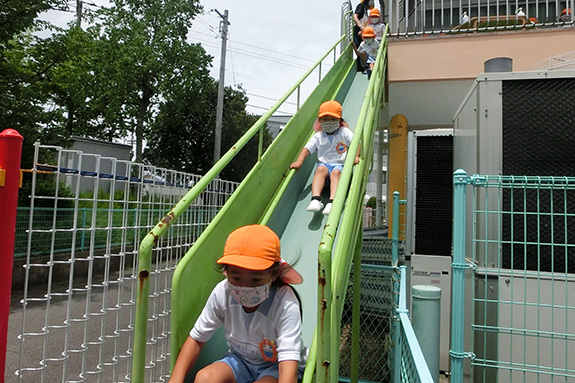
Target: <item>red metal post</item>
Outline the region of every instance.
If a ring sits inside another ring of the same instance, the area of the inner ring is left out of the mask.
[[[0,133],[0,199],[1,203],[0,214],[0,232],[4,233],[0,238],[0,279],[0,381],[4,382],[8,324],[10,304],[15,233],[18,193],[20,181],[20,173],[21,153],[23,137],[14,129],[6,129]]]

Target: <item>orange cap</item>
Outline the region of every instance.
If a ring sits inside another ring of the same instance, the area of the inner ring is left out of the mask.
[[[373,28],[371,27],[366,27],[363,32],[362,34],[363,38],[371,38],[375,37],[375,33]]]
[[[566,8],[562,11],[561,15],[570,15],[571,13],[571,8]]]
[[[280,257],[281,250],[279,237],[267,226],[256,224],[241,227],[235,230],[229,235],[224,248],[224,253],[222,257],[216,261],[219,264],[226,264],[252,270],[265,270],[271,267],[275,262],[280,262],[280,278],[287,283],[294,284],[302,283],[303,279],[297,271]]]
[[[342,107],[340,103],[334,100],[330,100],[332,101],[327,101],[323,103],[320,105],[318,117],[322,117],[327,115],[332,116],[337,118],[341,118],[342,116]]]
[[[374,16],[380,17],[381,15],[380,16],[380,11],[376,8],[375,8],[371,10],[369,14],[369,17],[376,17]]]

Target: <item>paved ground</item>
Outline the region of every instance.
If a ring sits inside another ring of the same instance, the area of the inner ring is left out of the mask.
[[[102,333],[111,334],[122,319],[109,313],[106,317],[99,318],[94,314],[89,322],[82,320],[86,312],[97,313],[102,306],[103,292],[97,290],[92,292],[88,303],[85,294],[76,293],[70,301],[67,295],[61,297],[55,296],[47,306],[47,301],[30,302],[23,313],[21,302],[23,292],[14,292],[12,296],[8,334],[5,381],[10,382],[20,381],[33,383],[40,382],[71,381],[104,382],[115,382],[114,376],[124,376],[126,368],[116,371],[122,364],[122,360],[109,366],[103,364],[111,361],[116,352],[113,347],[104,346],[100,347],[97,344]],[[40,288],[28,291],[28,297],[41,297],[46,294]],[[27,371],[22,374],[22,379],[19,381],[15,371],[24,367],[37,369],[40,371]],[[25,337],[22,343],[17,335],[22,331],[24,314],[25,331],[32,334]],[[66,342],[69,348],[77,351],[69,353],[69,357],[65,360],[62,354]],[[105,343],[127,351],[127,345],[112,341]],[[106,291],[108,301],[116,299],[118,293],[111,290]],[[87,376],[84,381],[79,375],[84,371],[101,371]],[[86,341],[95,343],[83,351],[82,344]],[[45,368],[41,369],[41,359],[50,359]],[[20,366],[20,352],[23,356],[24,364]],[[65,367],[67,373],[64,378],[61,373]],[[46,333],[46,323],[52,327]],[[69,326],[63,325],[70,322]]]

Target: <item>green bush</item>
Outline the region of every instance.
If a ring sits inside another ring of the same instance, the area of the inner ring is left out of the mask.
[[[375,196],[371,196],[373,197],[370,197],[366,204],[366,207],[369,207],[375,209],[377,206],[377,201]]]

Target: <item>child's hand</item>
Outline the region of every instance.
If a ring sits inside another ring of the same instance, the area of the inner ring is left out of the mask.
[[[303,162],[301,161],[297,161],[293,162],[290,166],[290,169],[293,169],[297,170],[302,166]]]
[[[356,156],[354,162],[354,164],[358,164],[360,161],[360,156]]]

